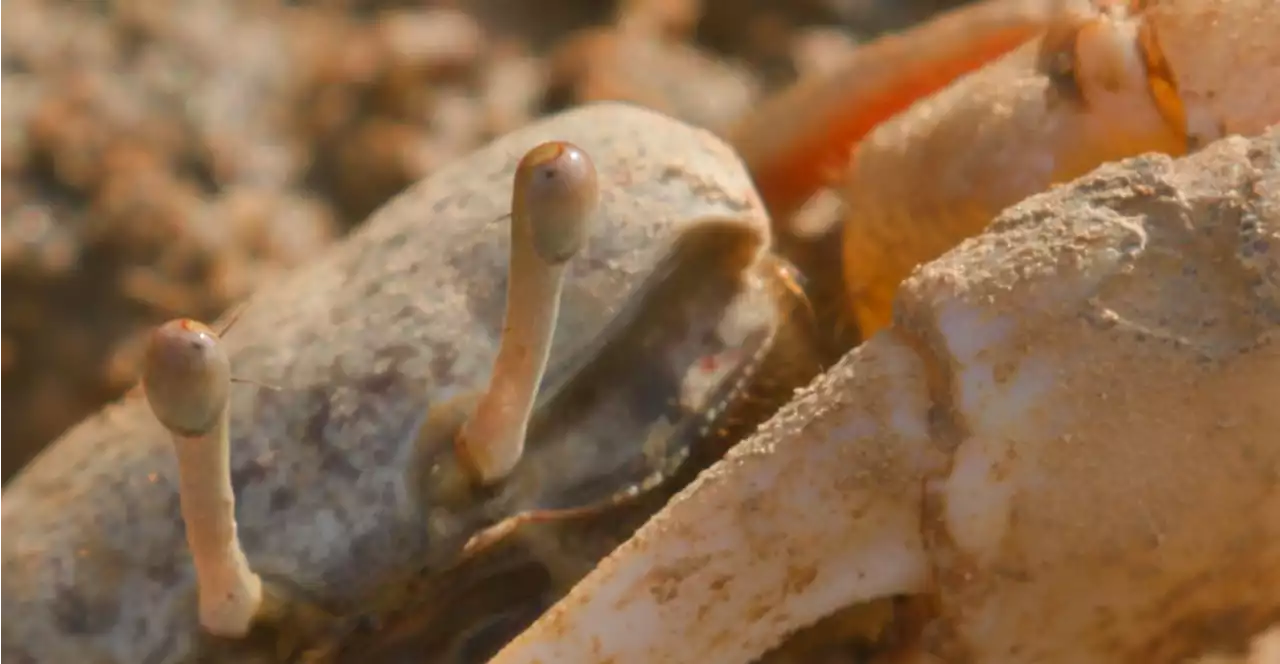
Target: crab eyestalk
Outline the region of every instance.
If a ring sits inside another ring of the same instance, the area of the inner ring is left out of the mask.
[[[548,142],[531,149],[516,168],[511,211],[511,241],[506,308],[500,346],[487,388],[457,437],[457,451],[464,467],[481,485],[496,482],[508,476],[522,456],[528,422],[549,357],[567,263],[585,244],[587,226],[598,202],[598,177],[593,162],[583,150],[567,142]]]
[[[211,634],[231,638],[244,637],[262,606],[262,580],[250,568],[238,538],[235,517],[235,499],[230,477],[229,410],[230,362],[216,334],[204,324],[188,319],[177,319],[160,326],[152,333],[145,354],[142,382],[147,400],[158,421],[172,433],[179,472],[180,506],[196,574],[200,624]]]

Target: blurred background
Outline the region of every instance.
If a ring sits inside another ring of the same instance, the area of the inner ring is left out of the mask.
[[[6,482],[40,447],[135,384],[143,335],[155,324],[180,315],[212,320],[256,287],[350,232],[388,198],[457,157],[541,115],[589,100],[621,99],[643,104],[715,131],[724,129],[759,98],[805,74],[831,67],[871,36],[915,22],[959,0],[312,0],[5,0],[3,7],[2,238],[3,475]]]

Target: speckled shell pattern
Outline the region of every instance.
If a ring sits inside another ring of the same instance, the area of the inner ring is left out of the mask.
[[[597,335],[680,232],[703,221],[732,221],[768,240],[768,222],[738,156],[711,134],[645,110],[617,103],[573,109],[502,138],[399,195],[344,242],[279,281],[262,285],[224,335],[236,377],[248,380],[232,385],[232,465],[240,535],[253,569],[269,579],[283,579],[328,606],[355,602],[390,571],[410,565],[428,546],[422,511],[410,483],[416,433],[431,405],[484,387],[498,344],[506,289],[511,186],[515,165],[526,150],[545,140],[568,140],[584,148],[596,161],[602,190],[600,208],[584,252],[571,262],[551,363],[553,367]],[[8,486],[3,495],[3,661],[171,662],[188,659],[197,643],[194,579],[179,513],[176,464],[168,436],[139,397],[130,397],[81,423],[52,445]]]

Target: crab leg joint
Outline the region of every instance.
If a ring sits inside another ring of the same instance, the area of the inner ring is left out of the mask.
[[[150,408],[161,424],[171,432],[178,463],[181,512],[196,573],[201,626],[216,636],[236,638],[246,635],[262,604],[262,580],[250,569],[236,532],[235,501],[230,475],[229,408],[230,362],[215,333],[203,324],[186,318],[167,322],[153,332],[146,349],[142,382]]]
[[[500,346],[487,389],[457,438],[457,450],[464,465],[480,484],[490,484],[508,476],[522,456],[528,420],[549,358],[567,262],[580,251],[585,242],[588,223],[598,203],[598,181],[594,163],[582,149],[565,142],[552,141],[533,148],[522,159],[516,169],[511,212],[511,245],[506,307]]]

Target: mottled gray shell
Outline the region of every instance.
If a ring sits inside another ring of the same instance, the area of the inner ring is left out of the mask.
[[[225,336],[236,376],[256,382],[233,384],[232,463],[241,537],[253,568],[268,577],[285,578],[324,601],[340,603],[362,595],[376,571],[405,566],[422,548],[424,515],[405,473],[427,406],[484,387],[497,346],[504,304],[511,182],[515,166],[525,151],[543,140],[569,140],[592,154],[601,177],[601,207],[585,251],[572,261],[552,365],[595,337],[680,232],[706,219],[731,219],[767,239],[767,220],[739,159],[715,137],[657,114],[624,105],[604,104],[574,110],[506,136],[409,190],[388,204],[351,238],[280,281],[263,286]],[[176,495],[176,465],[168,438],[140,399],[129,399],[85,421],[55,443],[6,488],[3,497],[3,661],[171,661],[189,654],[196,631],[193,579]]]

